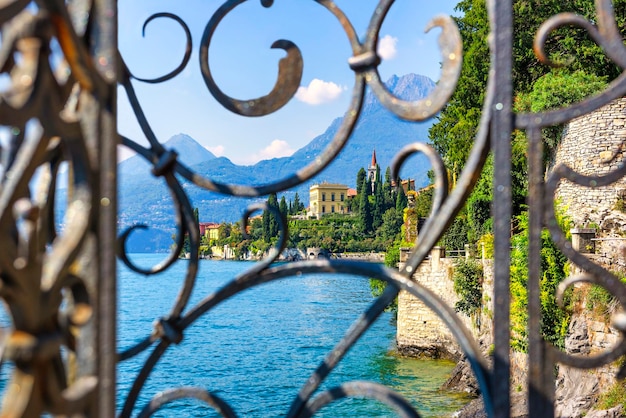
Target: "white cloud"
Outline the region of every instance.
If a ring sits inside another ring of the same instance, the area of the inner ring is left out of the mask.
[[[117,152],[118,162],[124,161],[125,160],[136,155],[136,153],[130,149],[126,147],[122,146],[118,146],[117,148]]]
[[[295,97],[299,100],[307,104],[316,105],[332,101],[339,97],[342,91],[347,89],[332,82],[327,82],[317,79],[313,79],[307,87],[303,86],[299,87]]]
[[[399,39],[390,35],[386,35],[378,41],[378,54],[382,59],[387,60],[393,59],[397,55],[397,50],[396,46]]]
[[[270,159],[290,156],[295,152],[286,141],[275,139],[268,146],[256,153],[232,161],[238,164],[242,164],[246,165],[250,164],[254,164],[262,160],[266,160]]]
[[[277,158],[282,157],[286,157],[292,155],[296,150],[292,149],[286,141],[275,139],[265,148],[258,153],[259,160]]]
[[[215,155],[215,156],[220,157],[224,155],[225,147],[222,145],[216,145],[218,146],[210,147],[209,146],[205,147],[205,148]]]

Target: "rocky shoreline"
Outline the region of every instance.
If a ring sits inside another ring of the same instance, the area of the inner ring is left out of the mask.
[[[622,405],[602,410],[595,408],[600,394],[615,381],[618,365],[612,365],[592,370],[578,369],[559,365],[555,391],[555,416],[574,418],[616,418],[626,416],[626,411]],[[570,324],[564,350],[569,354],[583,355],[596,354],[617,343],[618,333],[602,321],[595,320],[584,313],[574,315]],[[466,358],[458,362],[450,377],[441,389],[466,393],[476,398],[455,414],[455,418],[476,418],[487,417],[477,381]],[[527,356],[523,353],[511,352],[511,418],[529,417],[526,387]],[[483,334],[481,340],[483,348],[487,336]]]

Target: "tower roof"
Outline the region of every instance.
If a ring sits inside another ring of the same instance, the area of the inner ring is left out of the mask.
[[[371,163],[371,167],[375,167],[377,164],[376,155],[375,148],[373,151]]]

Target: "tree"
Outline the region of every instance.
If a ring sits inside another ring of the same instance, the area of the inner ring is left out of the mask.
[[[363,181],[366,177],[366,172],[364,168],[362,166],[357,173],[356,182],[356,187],[359,193],[360,193],[360,188],[362,187]]]
[[[402,212],[398,213],[395,208],[390,208],[383,214],[382,219],[382,223],[380,229],[378,230],[382,239],[390,244],[400,235],[401,228],[403,221],[402,216]]]
[[[390,167],[387,167],[385,173],[385,179],[383,185],[384,210],[383,212],[395,206],[395,202],[394,191],[392,186],[391,171]]]
[[[231,235],[232,225],[228,223],[224,222],[219,225],[218,230],[218,239],[221,240],[226,240]]]
[[[396,198],[396,204],[395,208],[397,213],[402,213],[405,208],[406,208],[408,204],[408,200],[406,195],[402,187],[399,187],[397,191]]]
[[[286,200],[284,196],[282,196],[279,205],[279,210],[282,215],[286,218],[289,213],[287,204]]]
[[[272,211],[269,208],[273,208],[279,211],[279,206],[277,198],[276,193],[271,193],[268,198],[267,205],[268,205],[268,210],[264,211],[262,216],[263,228],[263,239],[269,243],[272,239],[278,235],[279,224],[276,218],[276,214]]]
[[[371,234],[372,230],[373,222],[372,209],[371,204],[369,199],[371,190],[369,181],[365,176],[362,181],[361,187],[361,191],[359,195],[359,218],[360,222],[361,230],[365,235]]]
[[[372,210],[372,230],[375,231],[382,225],[383,219],[382,219],[386,209],[385,206],[385,200],[383,190],[383,185],[381,179],[379,165],[376,166],[376,171],[374,187],[374,200]]]
[[[291,214],[294,215],[298,213],[304,209],[304,205],[300,202],[300,199],[298,193],[296,192],[294,197]]]
[[[538,61],[533,52],[533,42],[538,29],[547,19],[561,12],[573,12],[592,22],[596,21],[594,2],[587,0],[574,0],[567,2],[556,0],[543,0],[538,8],[534,1],[520,0],[513,3],[514,22],[513,61],[512,78],[517,110],[532,110],[532,105],[528,101],[528,94],[534,90],[541,90],[547,101],[553,100],[559,106],[566,105],[562,94],[555,94],[552,88],[559,83],[565,92],[597,87],[594,81],[611,80],[621,75],[621,70],[602,50],[584,30],[573,26],[562,27],[551,33],[545,45],[546,54],[552,61],[568,65],[555,71]],[[432,144],[442,156],[448,168],[456,167],[459,172],[463,168],[473,144],[481,114],[490,66],[487,39],[490,30],[485,2],[481,0],[462,0],[455,6],[460,16],[455,18],[463,40],[464,53],[461,76],[456,89],[450,101],[439,114],[438,119],[429,132]],[[513,137],[512,174],[513,215],[522,213],[527,191],[526,137],[517,132]],[[468,219],[473,230],[470,234],[475,239],[490,229],[490,225],[483,215],[488,209],[489,194],[484,191],[493,188],[491,176],[480,181],[485,183],[476,188],[479,195],[468,200]],[[626,0],[614,0],[613,6],[618,28],[624,28],[626,21]],[[544,137],[550,150],[556,136],[553,129],[546,129],[548,135]],[[549,74],[557,75],[561,80],[543,78]],[[580,72],[576,80],[567,78]],[[526,102],[526,106],[519,106],[520,102]],[[585,77],[596,77],[592,81]],[[587,95],[591,92],[587,90],[583,93]]]
[[[191,249],[190,238],[189,233],[185,233],[185,236],[183,241],[183,245],[181,249],[181,256],[183,256],[191,251]],[[193,210],[193,214],[195,221],[195,225],[198,225],[199,221],[199,211],[197,207],[196,206]]]

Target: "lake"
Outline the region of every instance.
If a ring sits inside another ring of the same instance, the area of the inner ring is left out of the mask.
[[[313,274],[284,279],[252,288],[233,297],[207,313],[186,330],[181,344],[171,346],[156,366],[141,392],[133,417],[159,391],[182,386],[192,386],[209,390],[223,399],[242,417],[272,417],[285,416],[294,398],[310,376],[361,313],[373,302],[367,278],[329,274]],[[463,395],[438,391],[454,366],[452,362],[401,358],[395,354],[395,321],[392,313],[384,313],[348,353],[322,386],[322,390],[355,380],[366,380],[384,384],[406,397],[423,417],[447,417],[468,401]],[[146,277],[131,272],[120,263],[118,279],[118,346],[120,351],[143,339],[151,333],[155,319],[167,316],[181,287],[188,261],[180,260],[164,274]],[[254,264],[245,262],[200,260],[197,282],[186,310]],[[394,417],[395,412],[377,401],[347,398],[320,409],[316,417]],[[193,400],[179,400],[158,411],[154,417],[210,417],[219,415],[205,405]],[[118,405],[119,411],[134,379],[148,355],[149,350],[118,365]],[[131,257],[138,265],[149,266],[161,261],[162,255],[132,253]],[[8,368],[4,366],[1,378],[6,381]]]

